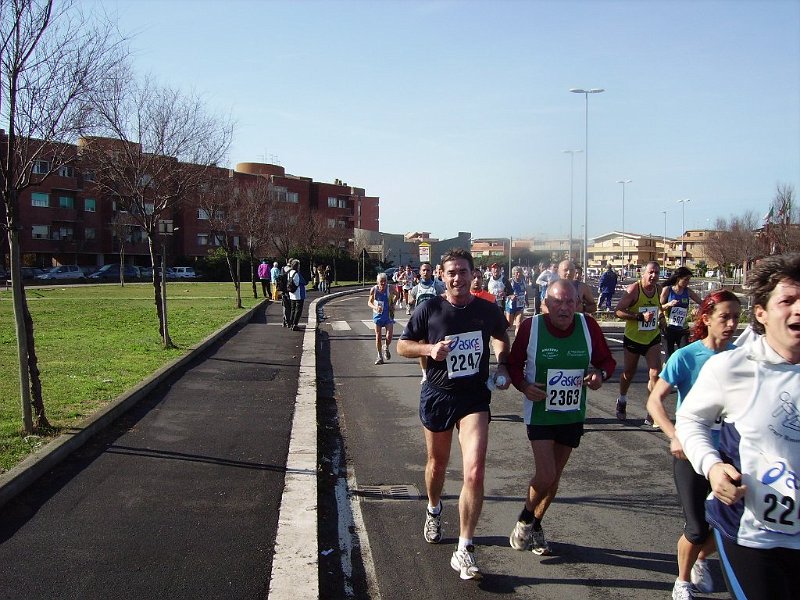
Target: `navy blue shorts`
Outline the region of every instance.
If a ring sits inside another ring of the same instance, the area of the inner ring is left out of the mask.
[[[425,428],[433,432],[442,432],[452,430],[462,418],[470,414],[482,412],[490,412],[491,393],[488,388],[457,392],[453,393],[431,385],[426,382],[422,385],[420,397],[420,419]]]
[[[633,353],[645,357],[652,346],[661,345],[661,336],[659,333],[649,344],[643,344],[632,340],[626,336],[623,336],[623,348]]]

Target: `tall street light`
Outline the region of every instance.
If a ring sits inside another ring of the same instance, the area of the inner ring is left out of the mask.
[[[667,218],[666,220],[667,210],[661,211],[664,216],[664,235],[663,239],[664,253],[663,266],[666,270],[667,256],[666,236],[667,234]]]
[[[629,178],[624,180],[618,180],[617,183],[622,184],[622,257],[623,267],[624,269],[625,257],[625,184],[633,182]]]
[[[682,227],[681,238],[682,242],[681,249],[681,266],[685,266],[685,207],[686,203],[690,202],[690,198],[687,198],[676,201],[682,204]]]
[[[564,150],[563,152],[571,155],[571,171],[570,202],[570,217],[569,240],[569,249],[568,251],[570,260],[574,260],[573,249],[573,203],[574,181],[574,156],[577,152],[582,154],[583,150]]]
[[[588,206],[588,147],[589,149],[588,141],[589,123],[588,114],[588,95],[591,94],[601,93],[605,91],[603,88],[592,88],[587,90],[578,88],[571,88],[569,92],[585,95],[585,192],[584,221],[583,242],[584,272],[588,272]]]

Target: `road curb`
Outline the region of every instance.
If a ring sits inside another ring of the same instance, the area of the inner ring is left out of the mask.
[[[262,300],[250,310],[219,328],[195,346],[186,354],[168,363],[131,389],[122,394],[78,425],[72,428],[30,455],[17,465],[0,476],[0,508],[25,490],[40,477],[48,472],[144,398],[177,371],[181,369],[234,328],[250,321],[257,310],[267,301]]]
[[[319,541],[318,536],[317,457],[318,453],[317,424],[316,337],[318,324],[317,308],[336,298],[365,291],[369,288],[359,288],[329,294],[313,301],[308,308],[308,318],[304,334],[297,393],[286,466],[284,489],[280,505],[268,597],[272,600],[295,600],[300,596],[307,598],[319,598]]]

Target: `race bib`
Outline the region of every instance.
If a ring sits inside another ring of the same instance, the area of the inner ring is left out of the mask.
[[[483,340],[481,331],[470,332],[458,334],[454,336],[448,336],[447,340],[449,343],[449,352],[446,359],[448,378],[453,379],[477,374],[479,372],[483,349]]]
[[[374,300],[375,308],[375,314],[383,314],[384,310],[384,301],[378,300]]]
[[[584,374],[583,369],[548,369],[547,378],[545,411],[570,412],[580,410],[581,396]]]
[[[671,308],[669,315],[668,324],[670,326],[682,328],[685,322],[688,315],[688,308],[675,306]]]
[[[749,486],[745,501],[762,527],[768,530],[789,535],[797,535],[800,531],[800,508],[797,502],[799,483],[795,470],[785,459],[778,457],[768,457],[762,453],[759,458],[756,480]]]
[[[645,306],[639,308],[639,313],[642,314],[649,312],[655,313],[653,318],[650,322],[638,321],[638,331],[653,331],[657,329],[658,325],[657,312],[654,306],[649,307]]]

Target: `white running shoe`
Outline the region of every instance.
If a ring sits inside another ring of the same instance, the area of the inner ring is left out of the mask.
[[[410,309],[407,305],[406,307],[406,315],[410,315],[411,314]]]
[[[391,359],[391,354],[388,343],[385,347],[384,356],[387,361]]]
[[[693,585],[689,582],[684,582],[676,580],[673,588],[672,595],[672,600],[694,600],[695,598]]]
[[[460,577],[463,580],[478,579],[482,577],[474,558],[474,546],[469,545],[463,550],[456,550],[453,554],[450,562],[451,566],[454,570],[459,571]]]
[[[707,561],[697,560],[693,566],[690,575],[691,582],[697,590],[702,593],[712,593],[714,590],[714,581]]]
[[[385,364],[384,363],[383,358],[379,355],[376,359],[374,364],[377,365]]]
[[[535,554],[541,556],[547,556],[551,555],[551,549],[545,538],[543,528],[538,531],[531,529],[531,551]]]
[[[521,551],[527,550],[531,546],[532,523],[528,524],[518,520],[509,538],[509,542],[512,548]]]
[[[426,518],[423,532],[425,541],[432,544],[437,544],[441,541],[442,535],[441,519],[443,507],[441,501],[439,502],[439,514],[434,514],[426,509]]]

